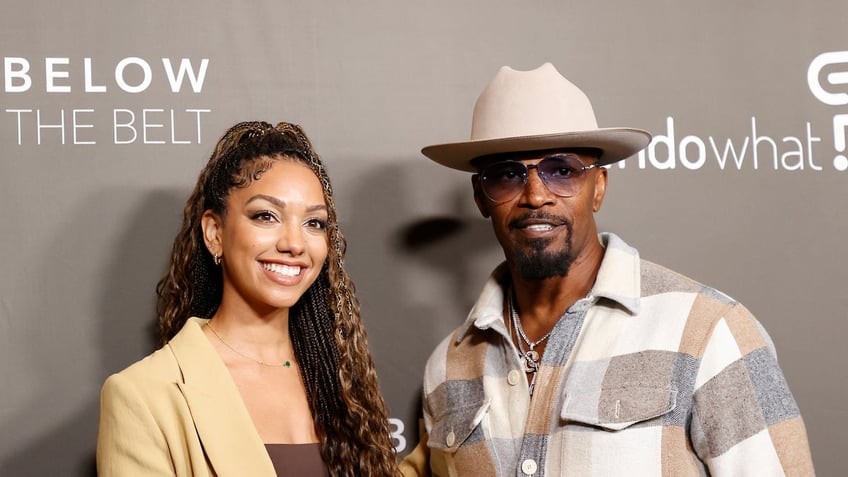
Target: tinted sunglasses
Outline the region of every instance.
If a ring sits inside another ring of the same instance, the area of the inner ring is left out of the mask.
[[[585,165],[577,155],[564,153],[558,153],[544,157],[538,164],[527,165],[522,162],[511,160],[494,163],[485,167],[475,176],[484,195],[496,205],[513,199],[522,192],[527,182],[530,169],[535,169],[545,185],[551,192],[560,197],[572,197],[578,193],[588,170],[599,167],[597,164]]]

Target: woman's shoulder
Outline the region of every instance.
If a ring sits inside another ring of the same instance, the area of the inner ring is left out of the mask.
[[[103,386],[104,390],[114,387],[131,387],[142,393],[165,383],[172,383],[180,376],[179,366],[168,344],[122,370],[108,377]]]
[[[178,356],[174,349],[190,345],[197,341],[202,335],[199,320],[190,319],[183,327],[174,338],[162,347],[118,372],[108,377],[105,383],[104,388],[110,385],[132,384],[142,392],[147,388],[163,384],[172,384],[176,381],[181,379],[182,373]]]

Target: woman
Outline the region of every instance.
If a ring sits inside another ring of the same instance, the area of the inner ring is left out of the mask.
[[[330,183],[324,168],[299,125],[252,122],[234,125],[219,141],[184,209],[184,223],[174,243],[169,270],[157,286],[160,334],[164,347],[106,381],[102,393],[97,458],[99,476],[269,476],[298,475],[369,476],[397,475],[395,455],[390,439],[386,408],[378,387],[374,365],[369,353],[352,282],[343,267],[345,243],[338,226]]]

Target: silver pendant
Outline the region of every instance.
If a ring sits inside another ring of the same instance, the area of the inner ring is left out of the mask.
[[[523,361],[524,369],[526,373],[534,373],[538,370],[539,364],[539,354],[534,350],[529,350],[524,352]]]

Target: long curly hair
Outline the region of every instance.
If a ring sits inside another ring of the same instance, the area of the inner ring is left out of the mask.
[[[246,187],[278,160],[295,160],[307,165],[319,179],[328,211],[328,257],[318,277],[290,311],[289,330],[320,444],[322,456],[333,476],[398,476],[395,451],[390,438],[387,409],[379,388],[374,364],[368,350],[366,333],[360,318],[360,304],[355,295],[353,282],[344,269],[345,240],[338,226],[331,185],[325,168],[302,129],[298,125],[282,122],[274,126],[266,122],[242,122],[229,129],[219,141],[184,208],[184,222],[174,242],[169,268],[157,286],[160,342],[165,345],[181,328],[190,317],[211,318],[221,302],[223,286],[222,270],[215,263],[203,240],[201,219],[206,209],[222,215],[226,213],[226,198],[233,188]]]

